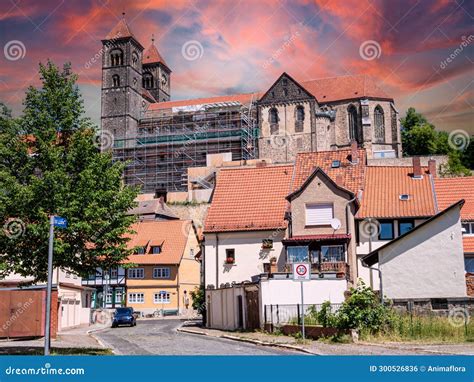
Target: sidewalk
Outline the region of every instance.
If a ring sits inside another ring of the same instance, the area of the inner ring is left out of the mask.
[[[58,332],[56,339],[51,339],[51,348],[53,354],[55,349],[60,349],[56,352],[63,354],[80,354],[83,349],[85,354],[108,354],[109,350],[88,334],[91,331],[100,330],[104,326],[93,325],[88,326],[81,326],[70,329],[64,331]],[[20,339],[0,340],[0,355],[11,354],[42,354],[44,343],[44,337],[36,339]]]
[[[474,355],[474,344],[465,343],[461,344],[430,344],[408,343],[392,343],[378,344],[365,342],[351,343],[328,343],[320,341],[312,341],[310,340],[302,341],[289,336],[279,335],[274,335],[261,332],[232,332],[220,330],[203,328],[194,322],[186,322],[178,331],[187,333],[247,342],[265,346],[273,346],[298,351],[309,354],[318,355],[403,355],[418,354],[432,355],[436,354],[443,355]]]

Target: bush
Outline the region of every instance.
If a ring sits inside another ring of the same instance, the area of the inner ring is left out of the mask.
[[[391,321],[391,310],[386,306],[381,304],[379,299],[372,289],[360,281],[356,288],[351,288],[350,292],[350,296],[342,305],[336,315],[336,327],[340,329],[363,329],[368,332],[375,333],[389,325]]]

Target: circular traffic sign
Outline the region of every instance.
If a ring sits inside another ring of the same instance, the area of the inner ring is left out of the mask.
[[[296,273],[300,276],[304,276],[307,272],[307,267],[304,265],[298,265],[296,268]]]

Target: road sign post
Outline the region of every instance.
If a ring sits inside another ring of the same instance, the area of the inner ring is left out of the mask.
[[[51,300],[52,288],[53,266],[53,258],[54,236],[54,227],[63,228],[67,228],[67,219],[56,216],[52,215],[51,214],[50,218],[48,254],[48,272],[47,283],[46,306],[45,330],[44,355],[50,355],[50,342],[51,334],[50,330],[51,326]]]
[[[304,311],[304,291],[303,282],[311,280],[311,265],[308,263],[293,263],[293,281],[300,281],[301,291],[302,323],[302,338],[305,339],[305,324],[304,320],[305,316]]]

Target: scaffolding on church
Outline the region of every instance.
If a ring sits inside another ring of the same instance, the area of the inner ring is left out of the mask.
[[[176,107],[143,113],[140,123],[137,136],[115,141],[113,153],[115,160],[126,161],[127,165],[124,176],[127,184],[141,186],[141,193],[154,193],[159,195],[172,191],[182,191],[187,190],[187,167],[206,166],[206,154],[226,153],[230,152],[233,160],[247,160],[257,158],[258,154],[257,144],[258,128],[256,108],[253,97],[247,106],[237,101],[219,102],[199,105]]]

